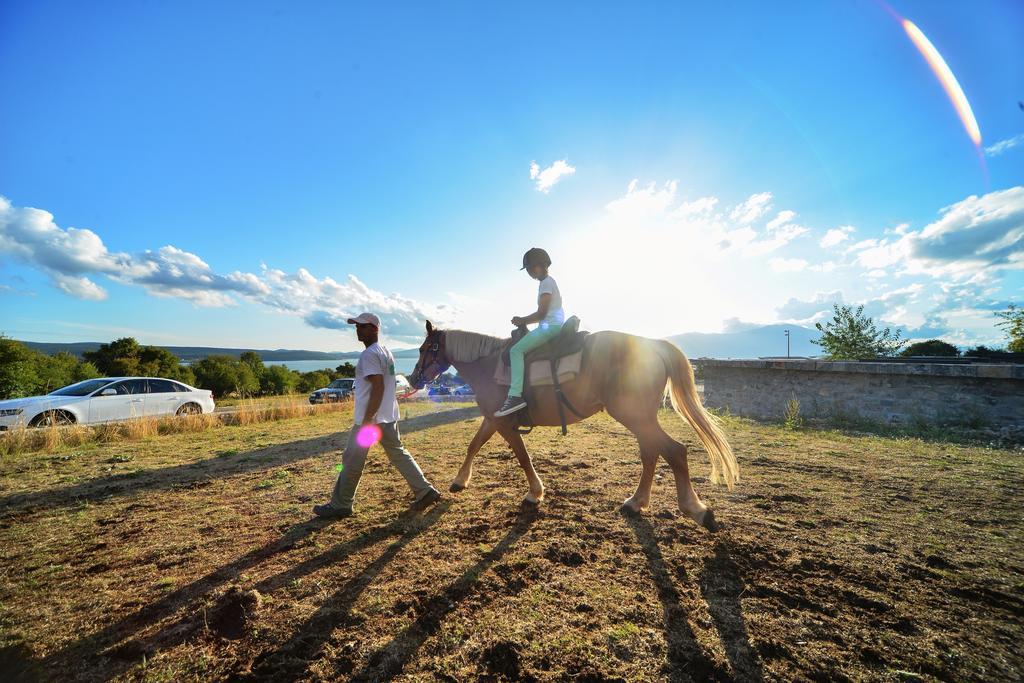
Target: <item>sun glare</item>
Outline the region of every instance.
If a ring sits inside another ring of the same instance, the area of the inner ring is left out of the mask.
[[[981,146],[981,135],[980,130],[967,98],[955,77],[943,58],[934,46],[913,22],[903,18],[902,25],[911,40],[924,57],[942,85],[953,104],[969,136],[977,148]]]

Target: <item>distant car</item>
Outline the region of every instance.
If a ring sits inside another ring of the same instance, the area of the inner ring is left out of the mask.
[[[473,389],[470,385],[466,384],[455,387],[452,393],[457,396],[465,396],[474,395]]]
[[[446,386],[431,386],[428,390],[428,396],[445,396],[452,395],[452,392],[450,388]]]
[[[355,378],[343,378],[332,381],[327,387],[315,391],[310,394],[309,399],[309,404],[318,404],[341,401],[350,397],[354,390]]]
[[[91,379],[76,383],[42,396],[0,401],[0,431],[17,426],[39,427],[54,424],[92,424],[117,421],[140,417],[159,417],[213,412],[215,406],[211,391],[198,389],[177,381],[161,378],[133,377]]]

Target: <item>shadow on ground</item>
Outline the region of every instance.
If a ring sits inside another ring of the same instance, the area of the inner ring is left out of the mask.
[[[114,475],[86,481],[67,487],[11,495],[0,499],[0,516],[70,506],[85,502],[96,502],[143,492],[198,487],[218,478],[268,469],[308,459],[343,448],[348,432],[344,431],[316,438],[276,445],[242,454],[215,457],[184,465]],[[406,434],[478,416],[480,412],[475,406],[441,411],[415,417],[401,422],[402,433]]]

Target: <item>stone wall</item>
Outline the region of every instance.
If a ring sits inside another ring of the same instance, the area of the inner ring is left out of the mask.
[[[828,418],[841,417],[866,419],[892,425],[928,425],[963,424],[1018,428],[1024,425],[1024,365],[982,364],[935,364],[848,362],[806,360],[696,360],[703,373],[705,406],[716,408],[727,408],[732,414],[770,420],[782,420],[790,399],[798,399],[803,416]]]

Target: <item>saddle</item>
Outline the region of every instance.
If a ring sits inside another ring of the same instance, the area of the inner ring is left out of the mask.
[[[568,434],[564,408],[567,407],[582,420],[583,415],[575,409],[562,392],[561,384],[575,379],[582,368],[585,342],[590,332],[579,331],[580,321],[577,316],[572,316],[565,321],[557,337],[527,354],[525,358],[526,378],[526,391],[524,395],[529,402],[529,389],[536,386],[553,386],[557,397],[562,434]],[[529,332],[524,326],[513,332],[511,341],[503,352],[494,377],[499,384],[508,385],[510,381],[510,347]],[[524,434],[532,431],[533,425],[528,408],[519,412],[519,432]]]

